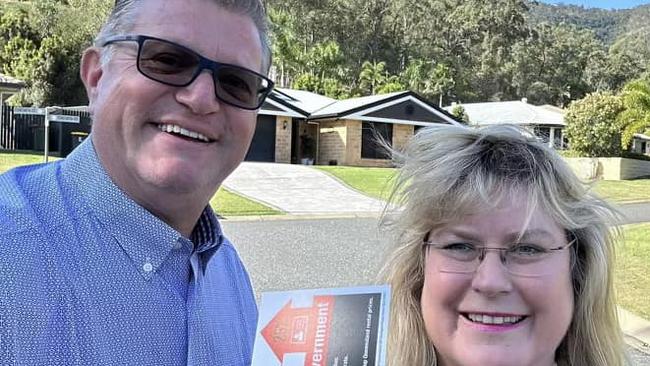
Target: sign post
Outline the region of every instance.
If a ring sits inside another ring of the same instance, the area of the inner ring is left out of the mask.
[[[78,116],[58,115],[49,115],[49,121],[53,122],[70,123],[80,123],[80,117]]]
[[[44,161],[47,163],[49,159],[49,134],[50,122],[71,123],[80,123],[80,117],[78,116],[55,115],[50,114],[63,110],[63,107],[55,106],[51,106],[43,108],[25,107],[16,107],[14,110],[14,114],[32,115],[44,115],[44,125],[45,129],[44,136]]]
[[[15,107],[14,110],[14,114],[27,115],[43,115],[45,114],[45,110],[44,108],[24,107]]]
[[[49,115],[50,122],[55,122],[71,124],[80,124],[80,116],[60,115]],[[63,130],[64,132],[63,126],[60,127],[58,136],[59,150],[63,154]]]
[[[46,163],[48,162],[49,148],[49,115],[50,109],[51,108],[47,107],[45,108],[44,131],[44,162]]]
[[[45,163],[47,163],[49,159],[49,130],[51,118],[56,116],[51,116],[50,113],[56,112],[61,110],[64,108],[57,106],[53,106],[49,107],[45,107],[45,118],[44,125],[45,125],[44,158]]]
[[[48,163],[48,155],[49,141],[48,137],[49,127],[48,117],[49,111],[49,107],[44,108],[26,107],[16,107],[14,110],[14,114],[25,115],[45,115],[45,126],[44,149],[44,161]]]

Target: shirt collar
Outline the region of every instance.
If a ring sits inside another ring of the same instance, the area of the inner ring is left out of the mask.
[[[196,252],[201,253],[220,245],[223,239],[223,236],[220,225],[211,207],[208,205],[204,210],[195,226],[191,235],[191,240],[194,244]]]
[[[82,200],[103,226],[115,239],[130,258],[141,275],[148,280],[163,263],[177,242],[189,242],[180,233],[138,204],[117,186],[113,182],[101,164],[94,148],[91,138],[87,138],[81,145],[70,154],[62,164],[62,178],[80,194]],[[197,252],[209,251],[214,253],[223,239],[220,226],[212,210],[208,204],[196,225],[191,236]]]

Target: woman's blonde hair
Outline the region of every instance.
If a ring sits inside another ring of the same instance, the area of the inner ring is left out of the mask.
[[[615,234],[612,230],[619,216],[607,203],[591,194],[587,186],[581,182],[557,153],[524,130],[511,126],[494,126],[476,129],[458,126],[435,126],[420,130],[401,151],[393,151],[395,163],[400,167],[391,201],[403,209],[392,216],[386,215],[385,220],[395,231],[398,244],[382,273],[392,288],[391,318],[388,353],[389,366],[436,366],[435,346],[428,339],[421,312],[420,300],[424,281],[424,251],[421,244],[427,233],[469,214],[491,209],[504,198],[516,193],[525,198],[529,214],[539,207],[577,240],[572,251],[572,277],[575,303],[572,323],[556,354],[557,365],[584,366],[621,366],[624,361],[624,348],[616,312],[612,280]]]

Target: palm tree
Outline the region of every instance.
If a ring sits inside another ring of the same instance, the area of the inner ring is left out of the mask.
[[[650,128],[650,83],[644,79],[638,79],[630,82],[625,85],[621,93],[624,109],[618,116],[617,121],[621,127],[622,131],[622,146],[624,149],[629,148],[635,133],[642,133]]]
[[[378,88],[386,82],[387,78],[387,74],[385,70],[386,65],[385,62],[373,62],[365,61],[362,65],[361,71],[359,75],[359,85],[362,90],[369,91],[373,95],[375,94]]]

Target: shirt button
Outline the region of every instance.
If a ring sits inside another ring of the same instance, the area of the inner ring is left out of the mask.
[[[180,241],[177,241],[174,245],[174,249],[177,250],[178,250],[182,249],[183,245]]]
[[[143,265],[143,270],[146,272],[151,272],[153,269],[153,265],[150,263],[148,262]]]

